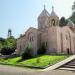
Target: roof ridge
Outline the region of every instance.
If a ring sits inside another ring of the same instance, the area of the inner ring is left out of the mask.
[[[54,6],[52,6],[52,9],[51,16],[57,16],[54,10]]]
[[[50,13],[46,10],[45,6],[44,8],[40,15],[39,16],[39,17],[44,16],[50,16]]]

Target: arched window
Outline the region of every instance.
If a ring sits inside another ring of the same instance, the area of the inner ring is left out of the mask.
[[[60,37],[61,41],[61,52],[63,52],[63,35],[61,31],[60,35],[61,39]]]
[[[50,25],[50,21],[49,19],[49,23]]]
[[[48,45],[48,43],[46,41],[45,44],[46,48]]]
[[[66,40],[68,40],[68,35],[66,33]]]
[[[22,48],[20,43],[20,45],[20,51]]]
[[[34,36],[32,32],[31,31],[28,35],[28,39],[30,42],[34,41]]]
[[[32,41],[34,41],[33,36],[32,37]]]
[[[67,30],[65,37],[66,35],[66,40],[69,40],[70,38],[70,34]]]
[[[29,41],[30,40],[31,43],[32,38],[30,37]]]
[[[55,21],[56,20],[52,19],[52,25],[55,26]]]

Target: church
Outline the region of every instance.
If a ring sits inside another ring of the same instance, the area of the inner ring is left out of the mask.
[[[52,7],[52,12],[50,13],[47,11],[45,7],[44,7],[43,11],[41,13],[38,17],[37,19],[38,21],[38,28],[35,28],[31,27],[24,33],[26,34],[21,35],[17,40],[17,46],[16,53],[21,55],[24,51],[26,47],[30,42],[31,44],[33,49],[32,53],[33,55],[37,55],[37,51],[43,43],[46,47],[46,54],[57,53],[73,54],[75,54],[75,26],[71,20],[68,21],[67,25],[66,25],[62,27],[59,26],[59,18],[55,12],[54,9],[54,7]]]

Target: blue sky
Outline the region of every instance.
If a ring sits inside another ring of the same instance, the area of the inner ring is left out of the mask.
[[[71,11],[72,5],[75,0],[0,0],[0,37],[4,37],[5,38],[7,37],[8,29],[10,28],[12,31],[12,35],[16,37],[19,37],[19,35],[25,33],[25,32],[30,26],[35,27],[37,27],[37,18],[43,9],[44,8],[44,4],[46,5],[46,9],[51,13],[52,7],[53,4],[56,14],[60,17],[65,16],[67,19],[72,13],[72,9]]]

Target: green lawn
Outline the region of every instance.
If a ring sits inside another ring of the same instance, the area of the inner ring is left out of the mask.
[[[44,55],[42,56],[41,56],[34,58],[26,60],[19,62],[17,61],[21,60],[21,57],[14,58],[5,60],[4,59],[0,59],[0,63],[8,64],[12,65],[25,66],[38,67],[44,68],[48,66],[52,65],[58,62],[67,58],[69,56],[65,55],[63,55],[59,56],[61,55],[57,56],[58,55],[54,56],[48,55]]]
[[[17,60],[18,61],[22,58],[20,57],[15,57],[17,58],[6,59],[8,60],[0,59],[0,63],[8,64],[15,65],[17,64]]]

